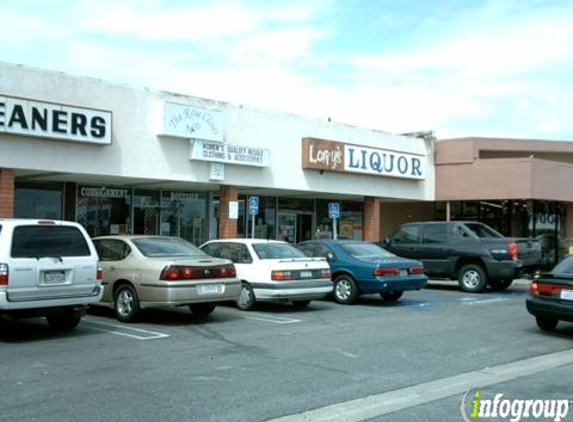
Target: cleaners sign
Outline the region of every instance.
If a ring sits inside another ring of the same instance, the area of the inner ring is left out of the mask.
[[[30,100],[0,95],[0,133],[5,133],[46,138],[52,138],[64,140],[109,145],[111,141],[112,113],[108,111],[96,110]]]
[[[390,150],[386,150],[312,138],[302,138],[302,168],[315,169],[326,171],[348,172],[391,177],[424,180],[426,176],[427,161],[426,156]]]

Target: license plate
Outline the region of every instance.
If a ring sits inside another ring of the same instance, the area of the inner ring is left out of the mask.
[[[301,278],[312,278],[313,276],[312,272],[310,271],[301,271],[300,274]]]
[[[561,290],[560,298],[562,299],[569,300],[573,300],[573,290],[570,290],[565,289]]]
[[[65,282],[65,273],[62,271],[55,271],[53,272],[45,272],[44,275],[44,283],[47,284],[60,284]]]
[[[406,270],[400,270],[400,276],[404,276],[402,277],[408,276],[408,271]]]
[[[209,284],[207,285],[200,285],[198,289],[198,293],[202,295],[213,294],[219,294],[223,293],[224,289],[223,285],[221,284]]]

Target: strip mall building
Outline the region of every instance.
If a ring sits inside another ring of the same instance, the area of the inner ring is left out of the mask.
[[[330,237],[334,229],[328,204],[338,203],[337,231],[340,238],[378,240],[404,221],[456,218],[484,220],[504,232],[519,235],[557,234],[561,237],[573,237],[573,209],[568,212],[573,200],[573,187],[565,182],[573,177],[573,144],[562,142],[542,142],[469,138],[444,141],[399,135],[283,113],[164,92],[118,86],[91,79],[0,62],[0,216],[78,220],[92,236],[119,233],[179,235],[198,245],[209,239],[251,235],[252,218],[248,198],[259,197],[254,223],[255,236],[295,242],[316,237]]]

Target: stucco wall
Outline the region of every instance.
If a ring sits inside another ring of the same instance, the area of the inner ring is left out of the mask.
[[[433,161],[433,143],[418,139],[392,135],[384,132],[244,106],[144,89],[134,89],[105,83],[99,80],[0,63],[0,94],[97,109],[113,111],[112,146],[100,146],[0,134],[0,167],[71,174],[100,176],[102,181],[109,183],[122,177],[131,180],[182,181],[194,186],[214,183],[209,181],[209,163],[189,160],[190,140],[156,135],[161,132],[164,102],[169,101],[224,111],[224,140],[230,143],[271,149],[272,168],[255,168],[226,164],[226,176],[222,184],[238,186],[347,195],[418,200],[433,200],[435,183]],[[322,172],[301,169],[301,139],[307,136],[337,140],[348,143],[426,155],[428,160],[427,178],[422,181],[383,177]]]

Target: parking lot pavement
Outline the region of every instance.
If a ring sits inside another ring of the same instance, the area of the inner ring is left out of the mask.
[[[49,330],[41,319],[14,321],[0,317],[0,362],[2,373],[0,388],[0,420],[82,421],[125,420],[152,421],[162,420],[215,421],[263,421],[368,397],[403,391],[420,385],[571,348],[572,325],[564,325],[554,334],[542,334],[525,310],[524,301],[529,283],[518,283],[507,291],[470,294],[460,292],[455,283],[436,282],[420,292],[407,292],[398,303],[385,303],[376,295],[362,296],[354,306],[343,306],[330,301],[315,301],[306,309],[298,310],[283,304],[262,304],[255,312],[243,312],[231,306],[220,306],[207,318],[195,318],[186,308],[147,310],[137,324],[122,324],[116,321],[111,311],[98,308],[86,316],[74,333],[58,334]],[[419,420],[425,410],[431,416],[450,415],[459,395],[455,395],[401,409],[373,420]],[[517,378],[506,383],[508,395],[524,386]],[[551,380],[541,378],[540,388],[551,389]]]

